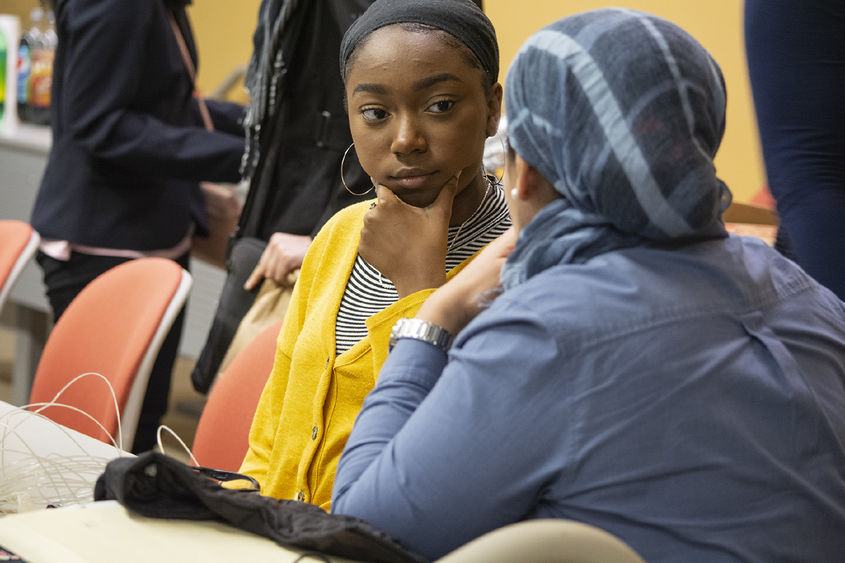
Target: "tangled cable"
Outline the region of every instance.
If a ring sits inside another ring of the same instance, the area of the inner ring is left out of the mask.
[[[0,415],[0,504],[0,514],[89,502],[93,500],[93,484],[111,458],[92,455],[73,431],[53,421],[40,413],[48,407],[66,408],[82,414],[97,424],[108,436],[118,455],[123,455],[119,408],[112,385],[103,375],[91,372],[80,375],[69,382],[48,402],[30,404]],[[62,394],[73,384],[83,378],[91,376],[98,377],[108,385],[113,399],[118,425],[117,440],[113,438],[100,421],[77,407],[58,402]],[[25,434],[18,430],[27,421],[32,422],[33,416],[48,422],[56,434],[50,438],[39,429],[39,442],[50,439],[68,453],[51,452],[42,455],[28,442]]]

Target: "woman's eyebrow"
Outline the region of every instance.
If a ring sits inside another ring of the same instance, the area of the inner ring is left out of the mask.
[[[461,81],[456,75],[449,73],[442,73],[421,79],[420,79],[412,83],[412,87],[416,90],[422,90],[439,83],[446,81],[455,81],[459,82]]]
[[[450,81],[460,82],[461,80],[456,75],[449,73],[443,73],[420,79],[412,83],[413,90],[423,90],[441,82]],[[375,83],[360,83],[353,89],[353,94],[363,92],[367,93],[384,94],[389,93],[390,88],[384,85]]]
[[[371,83],[363,83],[357,85],[353,91],[353,95],[354,94],[361,92],[381,94],[385,94],[388,93],[388,88],[383,85]]]

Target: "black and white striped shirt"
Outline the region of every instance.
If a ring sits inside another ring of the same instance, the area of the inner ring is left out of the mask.
[[[358,255],[354,264],[340,306],[336,320],[336,353],[340,354],[348,350],[355,344],[367,336],[366,319],[398,301],[398,294],[392,282],[380,274],[377,270]],[[447,272],[468,258],[504,232],[511,224],[508,210],[501,185],[493,183],[477,209],[462,225],[450,226],[447,239],[448,248],[446,258],[446,268]]]

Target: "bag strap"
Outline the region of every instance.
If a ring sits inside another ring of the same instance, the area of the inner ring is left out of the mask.
[[[196,86],[196,69],[192,60],[186,43],[183,34],[176,21],[172,10],[167,10],[169,21],[178,45],[194,91],[194,96],[197,100],[199,106],[199,110],[205,127],[208,131],[214,131],[213,123],[204,98],[199,92]]]

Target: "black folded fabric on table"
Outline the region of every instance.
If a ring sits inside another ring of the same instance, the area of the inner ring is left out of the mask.
[[[328,513],[311,504],[262,496],[255,491],[226,489],[219,482],[200,473],[190,466],[156,452],[150,451],[133,458],[118,458],[108,463],[104,472],[96,482],[94,500],[116,500],[129,510],[148,517],[194,520],[217,520],[271,539],[283,547],[317,551],[324,554],[368,561],[390,563],[419,563],[427,560],[404,549],[391,537],[361,519]]]

